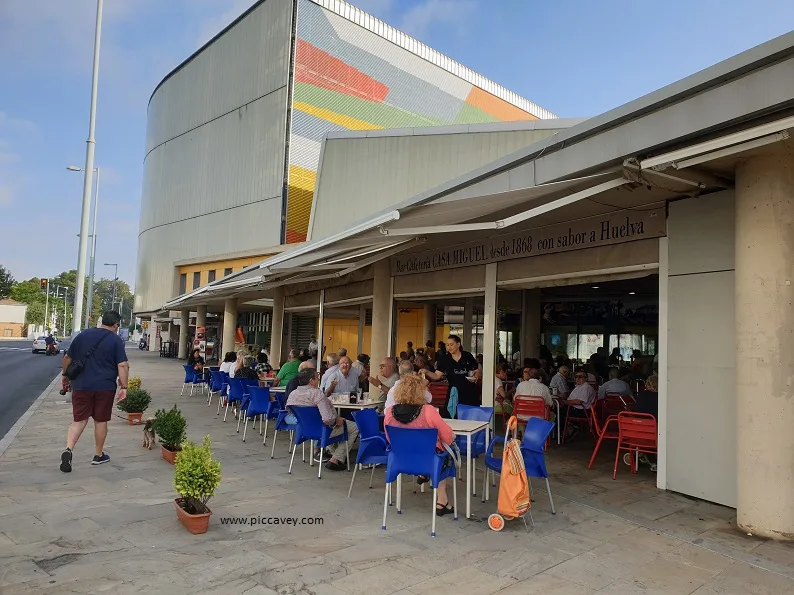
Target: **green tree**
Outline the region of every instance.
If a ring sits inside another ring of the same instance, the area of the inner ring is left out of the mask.
[[[11,291],[15,283],[14,279],[9,272],[4,266],[0,265],[0,299],[7,298],[11,295]]]
[[[44,303],[46,299],[45,293],[40,286],[40,279],[34,278],[26,281],[15,283],[10,293],[12,299],[16,301],[25,303],[30,305],[39,302]]]
[[[45,317],[45,306],[44,302],[34,302],[28,304],[25,321],[29,325],[44,325]]]

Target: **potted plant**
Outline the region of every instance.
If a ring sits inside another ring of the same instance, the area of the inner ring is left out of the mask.
[[[126,399],[118,402],[117,407],[120,410],[128,414],[128,423],[131,425],[140,424],[143,412],[147,409],[151,402],[151,397],[147,391],[138,388],[136,389],[128,389]]]
[[[161,451],[163,458],[174,465],[177,453],[181,451],[182,444],[186,439],[186,421],[175,405],[171,410],[162,409],[157,411],[155,415],[155,432],[161,444]]]
[[[174,487],[181,498],[175,498],[174,503],[178,518],[185,528],[193,534],[201,534],[207,531],[211,510],[207,507],[207,503],[214,494],[220,483],[221,477],[221,463],[212,458],[210,437],[206,435],[201,446],[189,441],[184,443],[175,465]]]
[[[136,390],[141,388],[142,384],[142,379],[139,377],[129,377],[127,385],[129,390]]]

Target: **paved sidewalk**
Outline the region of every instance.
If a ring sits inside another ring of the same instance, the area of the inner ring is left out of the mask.
[[[616,481],[612,481],[610,447],[600,456],[597,470],[586,471],[591,443],[550,449],[548,457],[558,515],[551,516],[545,492],[539,489],[533,511],[537,527],[527,534],[519,520],[494,534],[483,522],[438,518],[436,539],[430,537],[430,494],[413,494],[411,483],[404,485],[402,516],[390,508],[387,531],[381,531],[383,469],[376,470],[374,489],[368,490],[369,473],[358,475],[351,499],[346,498],[351,474],[324,471],[322,480],[296,456],[295,470],[288,476],[287,444],[283,434],[273,461],[256,428],[243,444],[232,416],[223,424],[201,395],[179,397],[182,369],[179,362],[129,349],[133,375],[139,375],[155,399],[149,413],[178,404],[188,420],[189,438],[198,441],[209,432],[222,467],[222,487],[209,505],[214,512],[207,535],[190,536],[177,521],[173,505],[173,467],[161,459],[159,451],[141,448],[142,430],[117,418],[111,422],[107,447],[112,462],[93,468],[91,424],[75,450],[73,473],[63,474],[57,470],[71,411],[55,385],[0,459],[0,591],[3,595],[73,593],[217,593],[333,595],[494,593],[564,595],[652,593],[743,594],[794,593],[794,547],[745,536],[734,527],[732,510],[656,490],[648,471],[632,477],[623,466]],[[323,525],[277,526],[222,525],[219,518],[254,516],[323,517]],[[473,513],[481,519],[496,509],[494,494],[489,504],[473,498]],[[462,484],[458,484],[460,510],[465,510]]]

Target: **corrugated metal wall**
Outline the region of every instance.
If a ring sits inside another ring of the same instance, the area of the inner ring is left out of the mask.
[[[248,250],[279,244],[286,134],[287,89],[293,0],[267,0],[204,50],[167,78],[153,94],[148,113],[135,309],[140,312],[158,308],[177,293],[174,261]]]
[[[316,240],[340,231],[354,222],[394,205],[555,133],[556,129],[421,135],[421,130],[416,130],[414,135],[382,137],[327,139],[313,220],[311,238]],[[346,206],[356,204],[356,210],[353,214]]]
[[[534,115],[484,90],[413,53],[397,44],[350,20],[361,12],[344,5],[346,18],[309,0],[299,0],[295,72],[287,212],[287,242],[299,242],[306,238],[311,210],[321,141],[328,131],[418,127],[538,119]],[[393,29],[384,25],[383,34],[397,35]]]

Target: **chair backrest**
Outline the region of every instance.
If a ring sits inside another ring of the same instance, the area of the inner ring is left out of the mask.
[[[185,378],[184,382],[185,384],[194,382],[195,377],[195,371],[192,366],[193,365],[188,364],[184,364],[183,367],[185,371]]]
[[[214,392],[222,390],[225,381],[223,376],[221,372],[217,371],[210,371],[211,383],[210,389]]]
[[[446,403],[449,387],[447,383],[430,383],[429,388],[432,397],[431,404],[435,407],[443,407]]]
[[[494,407],[483,407],[462,405],[458,405],[457,410],[457,419],[461,420],[484,421],[490,421],[493,415]]]
[[[542,397],[529,396],[523,395],[515,395],[514,400],[514,406],[513,413],[519,420],[523,421],[530,418],[539,418],[543,420],[547,418],[548,412],[545,401]]]
[[[542,453],[544,449],[545,442],[555,425],[554,423],[537,417],[531,417],[528,421],[524,430],[521,448]]]
[[[275,392],[275,396],[279,404],[279,409],[281,410],[285,410],[286,408],[287,396],[284,392]]]
[[[647,447],[651,446],[655,448],[657,443],[657,421],[655,417],[649,414],[623,411],[618,414],[619,440],[621,444],[631,444],[639,446]]]
[[[415,475],[431,476],[436,455],[436,445],[438,438],[438,430],[434,428],[425,429],[401,427],[389,425],[386,427],[387,435],[390,446],[388,461],[386,483],[390,483],[395,480],[400,473]]]
[[[361,439],[365,439],[375,436],[380,436],[380,432],[378,419],[378,415],[374,409],[369,408],[358,411],[354,411],[352,415],[358,428]]]
[[[268,387],[250,386],[248,389],[250,397],[250,402],[247,409],[248,416],[260,415],[268,413],[270,406],[270,390]]]
[[[290,406],[290,409],[297,419],[299,436],[296,436],[295,443],[298,444],[304,440],[310,439],[319,441],[322,437],[323,423],[318,407],[314,406]]]
[[[241,400],[245,397],[246,393],[246,386],[244,383],[243,379],[237,378],[229,378],[228,382],[229,388],[229,400]]]
[[[626,405],[627,402],[625,397],[618,393],[611,392],[607,392],[604,399],[600,400],[600,406],[604,416],[615,415],[623,411],[627,411],[628,409]]]

